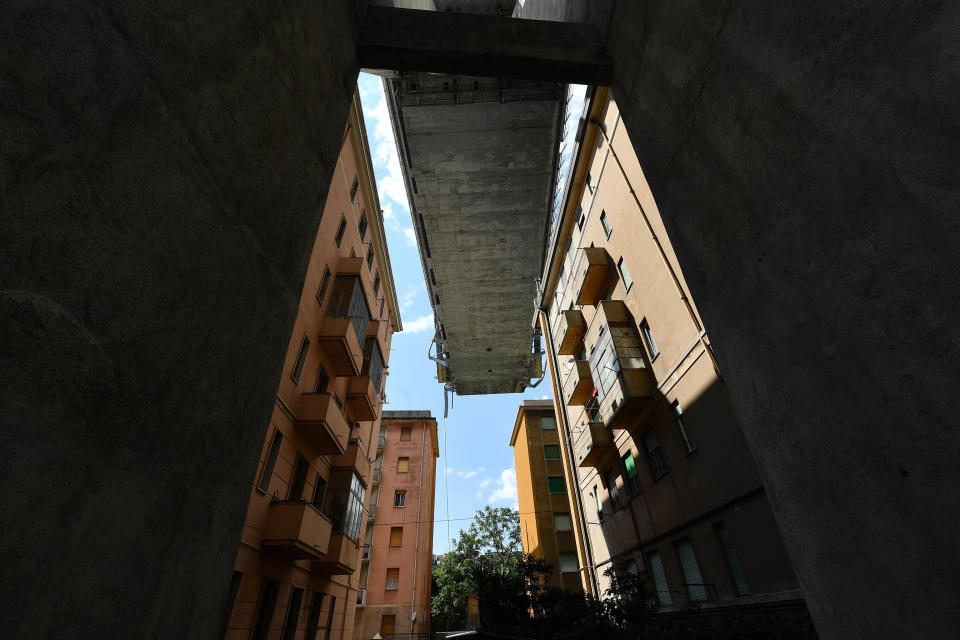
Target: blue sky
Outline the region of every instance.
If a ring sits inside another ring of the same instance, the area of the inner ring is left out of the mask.
[[[443,419],[444,403],[442,387],[435,379],[435,364],[426,357],[434,325],[395,144],[380,78],[369,74],[360,74],[359,88],[385,225],[389,252],[404,329],[393,338],[386,389],[389,410],[430,410],[439,422],[440,456],[438,460],[434,538],[434,554],[449,551],[449,537],[455,538],[461,527],[467,527],[474,513],[484,505],[517,507],[517,498],[513,453],[509,440],[519,404],[524,399],[553,397],[548,380],[522,394],[511,394],[455,397],[447,419]],[[582,103],[582,86],[571,103],[568,139],[575,130]]]

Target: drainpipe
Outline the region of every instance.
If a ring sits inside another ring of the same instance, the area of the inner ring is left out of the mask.
[[[556,412],[560,415],[564,437],[568,472],[575,485],[572,489],[576,507],[576,519],[581,533],[580,540],[586,560],[589,579],[588,592],[599,598],[598,586],[595,571],[594,560],[592,550],[587,533],[585,512],[576,470],[573,466],[574,457],[571,440],[572,432],[569,427],[568,417],[559,394],[562,394],[562,388],[560,384],[553,337],[546,313],[542,307],[537,311],[546,341],[548,360],[548,366],[551,371],[551,380],[555,394],[554,402],[555,406],[560,403],[561,410]]]

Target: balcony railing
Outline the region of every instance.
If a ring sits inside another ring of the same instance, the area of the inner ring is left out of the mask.
[[[360,275],[338,274],[335,279],[332,293],[327,305],[326,315],[320,327],[319,340],[326,352],[336,375],[355,375],[359,374],[363,358],[363,347],[367,338],[367,332],[370,320],[370,310]]]
[[[565,310],[560,313],[558,326],[557,337],[558,344],[557,353],[563,355],[573,355],[577,353],[581,347],[586,330],[586,325],[582,311],[578,310]]]
[[[359,421],[369,421],[374,420],[379,416],[380,404],[372,378],[365,375],[353,376],[348,379],[348,385],[346,397],[346,409],[352,419]]]
[[[394,590],[398,590],[399,586],[399,581],[395,580],[389,580],[385,582],[385,590],[388,591]]]
[[[330,393],[305,393],[300,395],[295,407],[296,426],[299,431],[318,455],[338,455],[343,453],[346,449],[350,432],[350,428]]]
[[[367,589],[358,589],[357,596],[357,600],[356,602],[357,606],[363,606],[365,605]]]
[[[571,281],[576,290],[575,301],[577,305],[596,305],[609,290],[613,273],[612,261],[606,249],[599,247],[586,247],[579,250]]]
[[[382,470],[381,467],[375,467],[373,470],[372,481],[375,483],[379,483],[381,479],[381,474]]]
[[[362,552],[361,557],[362,561],[367,561],[370,559],[371,551],[371,544],[364,544],[361,549]]]
[[[377,442],[377,448],[378,450],[382,450],[384,448],[385,444],[385,434],[379,434]]]
[[[584,405],[591,395],[593,388],[593,381],[591,375],[589,362],[582,360],[575,360],[567,375],[563,385],[563,396],[565,404],[569,406],[574,405]]]
[[[261,547],[295,559],[320,559],[326,556],[332,532],[332,522],[312,504],[302,501],[277,501],[270,505],[262,535]]]
[[[327,553],[323,558],[313,562],[314,570],[332,575],[352,575],[359,565],[359,550],[356,546],[356,542],[344,534],[335,532],[331,535]]]
[[[356,443],[351,442],[344,453],[333,458],[333,467],[336,469],[354,469],[358,475],[365,480],[370,476],[370,462],[363,450],[362,442],[356,440]]]
[[[576,436],[574,447],[574,456],[579,467],[597,467],[602,460],[611,452],[615,450],[612,434],[602,422],[591,422],[581,424],[582,431]]]

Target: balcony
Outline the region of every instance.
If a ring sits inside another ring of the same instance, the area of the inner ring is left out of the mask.
[[[373,470],[372,479],[372,483],[379,483],[381,479],[382,471],[382,466],[375,466]]]
[[[586,342],[593,346],[590,364],[598,394],[598,418],[610,428],[624,429],[634,422],[646,408],[650,406],[657,391],[657,385],[648,365],[637,327],[630,312],[622,301],[607,300],[600,303],[586,335]]]
[[[579,467],[597,467],[599,462],[610,452],[615,449],[611,431],[601,422],[591,422],[582,423],[582,430],[576,438],[574,445],[574,456]]]
[[[371,544],[366,544],[361,547],[361,561],[369,561],[371,556]]]
[[[332,523],[311,504],[301,501],[275,502],[270,505],[261,541],[262,548],[296,559],[321,559],[327,553],[332,531]]]
[[[563,385],[563,396],[565,404],[569,406],[576,405],[584,405],[591,395],[593,390],[593,382],[589,362],[585,360],[575,360],[574,365],[569,371]]]
[[[370,270],[366,267],[364,258],[360,257],[340,258],[337,265],[337,275],[352,276],[359,279],[362,283],[362,290],[367,301],[368,308],[372,309],[376,308],[376,298],[373,292],[373,285],[370,279]]]
[[[599,247],[588,247],[580,249],[571,282],[576,291],[575,302],[579,305],[596,305],[602,299],[609,289],[614,271],[613,270],[612,261],[606,249]]]
[[[358,475],[366,481],[370,474],[370,462],[366,455],[359,444],[351,444],[347,447],[346,452],[333,458],[333,467],[336,469],[354,469]]]
[[[357,594],[357,599],[356,603],[358,607],[360,606],[364,606],[366,602],[367,589],[363,588],[364,589],[358,589]]]
[[[335,375],[342,376],[360,375],[363,358],[363,346],[366,340],[370,321],[370,310],[361,277],[354,275],[339,273],[334,280],[333,291],[327,304],[326,315],[320,325],[318,341],[330,360]]]
[[[367,512],[368,519],[373,521],[376,517],[378,503],[373,503],[369,505]]]
[[[314,571],[332,575],[352,575],[359,565],[359,557],[360,553],[356,542],[342,533],[331,534],[326,556],[313,562]]]
[[[587,328],[582,311],[578,310],[566,310],[561,312],[559,319],[559,326],[556,337],[558,344],[557,353],[563,355],[574,355],[579,351]]]
[[[305,393],[300,395],[295,407],[296,423],[297,428],[318,455],[338,455],[344,453],[350,433],[350,429],[345,419],[330,393]]]
[[[354,421],[368,421],[375,420],[378,416],[380,405],[372,379],[368,376],[353,376],[349,378],[346,396],[346,411]]]

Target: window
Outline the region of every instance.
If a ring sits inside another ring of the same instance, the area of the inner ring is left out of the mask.
[[[334,401],[339,410],[342,412],[343,408],[343,402],[341,398],[338,393],[334,393],[333,396]]]
[[[321,508],[325,497],[327,484],[325,480],[318,471],[316,478],[313,496],[311,502],[314,505],[318,508]]]
[[[303,589],[292,585],[291,590],[290,600],[284,624],[282,636],[282,640],[293,640],[296,635],[301,608],[303,593]]]
[[[540,425],[541,429],[546,430],[552,430],[556,429],[556,422],[553,416],[544,415],[540,417]]]
[[[405,491],[399,490],[395,491],[394,500],[394,507],[405,507]]]
[[[372,270],[373,262],[374,262],[375,254],[372,244],[369,248],[366,258],[366,262],[368,270]]]
[[[690,601],[694,602],[698,602],[707,600],[707,594],[693,548],[688,540],[682,540],[675,543],[676,549],[688,594]]]
[[[291,373],[291,377],[295,383],[299,383],[301,375],[310,345],[310,340],[304,335],[296,360],[295,365]]]
[[[283,438],[279,428],[275,430],[273,438],[264,466],[258,486],[259,491],[266,493],[268,490],[270,482],[275,466]]]
[[[381,279],[379,273],[378,273],[375,278],[373,289],[374,289],[374,295],[378,294],[381,282]]]
[[[298,453],[296,459],[293,474],[290,485],[288,500],[294,500],[298,501],[303,499],[303,493],[308,472],[309,472],[309,464],[305,458]]]
[[[390,534],[390,539],[389,546],[394,547],[402,546],[403,531],[403,527],[391,527]]]
[[[617,263],[618,269],[626,291],[628,291],[632,286],[633,281],[628,270],[623,257],[620,257]]]
[[[399,457],[398,460],[397,473],[407,473],[409,470],[409,457]]]
[[[401,441],[411,441],[412,435],[412,427],[401,427],[400,438]]]
[[[384,308],[385,298],[381,298],[380,302],[379,311],[379,318],[383,320],[384,314]]]
[[[333,523],[335,532],[341,532],[351,540],[358,541],[362,522],[365,517],[363,507],[366,490],[359,476],[355,473],[349,473],[350,479],[350,488],[349,493],[346,497],[346,505],[343,504],[344,497],[342,493],[336,491],[331,500],[332,504],[331,510],[326,513]],[[340,486],[340,482],[334,482],[334,486]]]
[[[385,636],[393,635],[395,632],[395,620],[396,616],[391,614],[392,615],[383,615],[381,620],[380,635]]]
[[[329,597],[329,605],[327,622],[325,628],[327,631],[328,638],[332,632],[333,624],[336,602],[336,597],[331,594]]]
[[[678,428],[684,443],[687,453],[691,453],[696,450],[696,445],[686,427],[682,409],[680,406],[678,401],[674,401],[671,406],[673,410]]]
[[[664,475],[668,469],[663,457],[657,436],[653,428],[650,428],[643,434],[642,439],[652,474],[654,481]]]
[[[565,493],[565,487],[564,478],[561,476],[553,476],[548,478],[548,484],[550,493]]]
[[[342,216],[336,235],[336,243],[339,248],[342,243],[346,228],[347,224],[344,216]]]
[[[266,580],[262,589],[257,612],[256,621],[251,636],[251,640],[266,640],[268,635],[275,610],[279,584],[274,581]]]
[[[312,592],[309,616],[308,615],[307,631],[306,638],[315,638],[319,628],[319,620],[321,612],[323,594],[319,592]]]
[[[321,306],[324,304],[327,293],[332,276],[332,274],[329,267],[325,267],[324,273],[317,295],[317,299]]]
[[[579,569],[576,553],[572,552],[558,552],[558,567],[560,572],[563,573],[577,572]]]
[[[749,594],[749,590],[741,564],[737,555],[731,544],[729,533],[726,526],[722,521],[714,525],[714,529],[724,551],[728,567],[733,581],[736,594],[740,596]]]
[[[544,445],[545,459],[550,460],[561,460],[561,454],[559,445]]]
[[[641,321],[640,328],[649,353],[651,361],[655,359],[660,354],[653,336],[649,324],[645,318]]]
[[[621,505],[619,497],[619,491],[617,485],[617,475],[616,470],[611,469],[606,474],[607,488],[611,503],[614,509],[620,508]]]
[[[358,225],[359,236],[361,241],[365,240],[365,234],[368,227],[368,223],[366,215],[365,210],[361,210],[361,216]]]
[[[355,177],[350,189],[350,198],[351,202],[353,202],[357,193],[359,185],[359,180],[357,175]]]
[[[369,376],[376,395],[379,397],[381,393],[382,382],[384,367],[383,357],[376,338],[372,337],[366,339],[364,346],[363,359],[361,374]]]
[[[660,555],[658,551],[652,551],[647,554],[647,558],[651,568],[651,573],[653,577],[658,601],[661,606],[668,606],[672,605],[672,598]]]
[[[386,573],[385,590],[398,590],[399,582],[399,568],[387,568]]]
[[[637,471],[635,458],[631,452],[627,452],[621,458],[626,477],[626,484],[629,495],[634,496],[638,495],[641,491],[641,484],[639,475]]]
[[[600,216],[600,221],[604,231],[607,238],[609,238],[612,233],[612,228],[605,212],[603,209]]]
[[[326,371],[324,366],[321,364],[318,371],[317,382],[315,389],[315,393],[326,393],[330,382],[330,378]]]
[[[588,173],[586,179],[586,185],[591,194],[594,192],[594,188],[595,188],[592,182],[592,177],[591,173]]]
[[[576,218],[577,229],[582,231],[584,222],[584,217],[583,213],[582,206],[578,206]]]
[[[555,531],[572,531],[572,521],[569,513],[553,513]]]
[[[604,516],[598,485],[594,485],[593,492],[596,508],[598,519],[599,522],[603,522]]]

